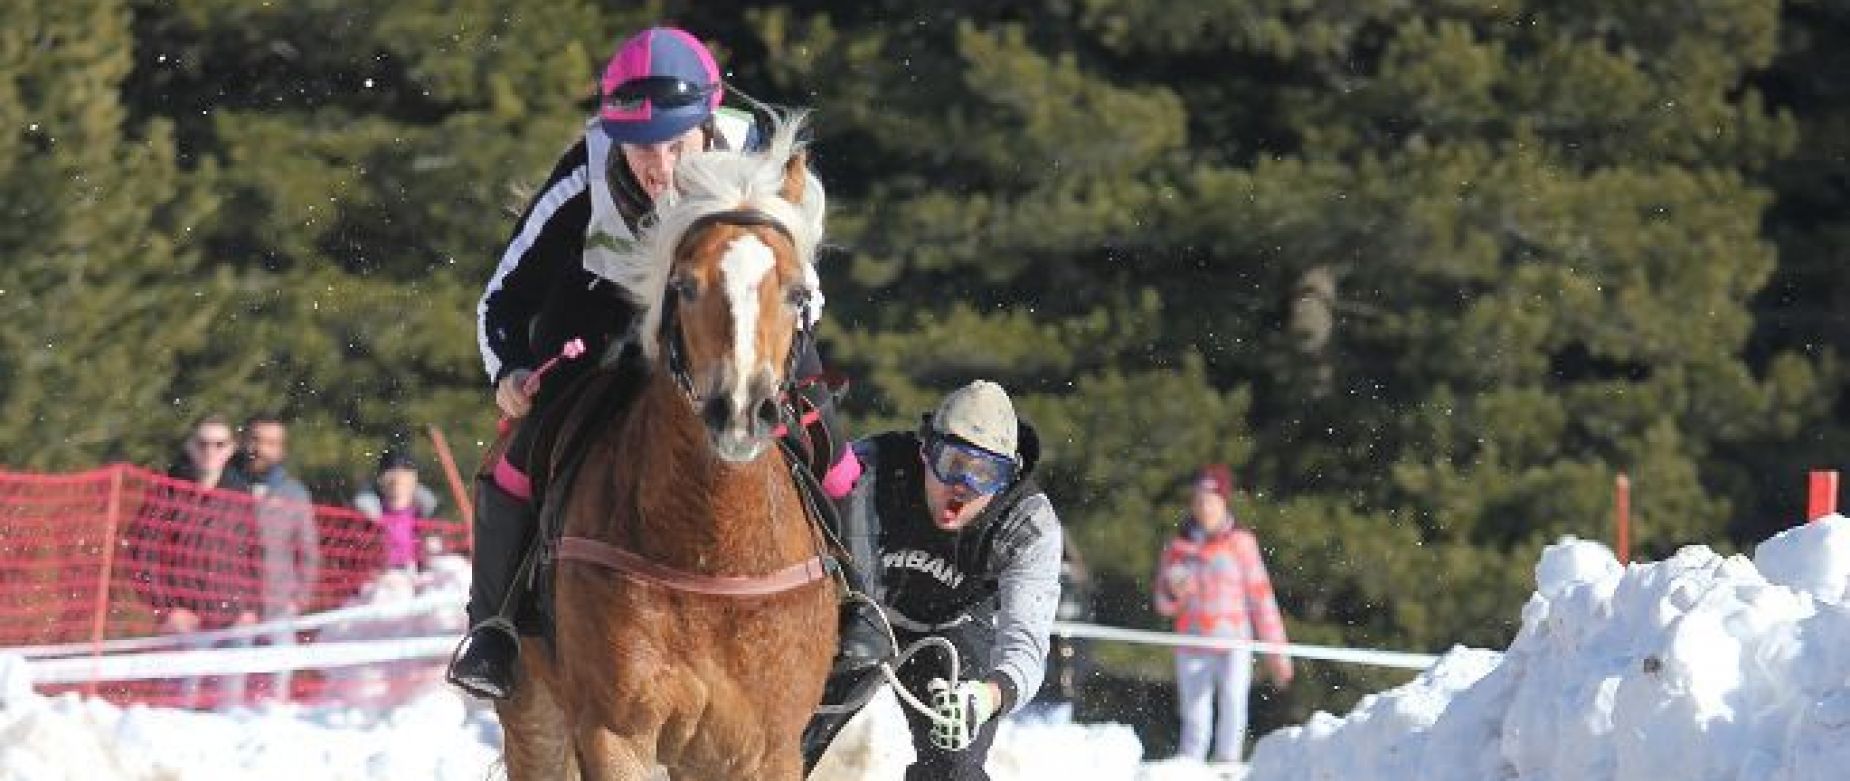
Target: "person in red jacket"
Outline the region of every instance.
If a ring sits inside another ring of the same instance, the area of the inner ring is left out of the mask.
[[[1168,543],[1160,559],[1154,590],[1155,610],[1174,619],[1176,633],[1277,643],[1287,642],[1283,623],[1254,533],[1238,527],[1228,503],[1232,493],[1231,471],[1223,464],[1205,466],[1194,481],[1190,513],[1177,536]],[[1201,761],[1207,760],[1211,718],[1215,761],[1238,762],[1245,738],[1252,659],[1252,650],[1181,648],[1176,652],[1177,696],[1181,727],[1178,755]],[[1268,654],[1265,661],[1273,681],[1282,688],[1293,678],[1293,667],[1288,656]]]

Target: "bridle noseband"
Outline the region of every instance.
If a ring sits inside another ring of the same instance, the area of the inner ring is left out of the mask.
[[[665,361],[670,375],[697,410],[702,399],[693,387],[691,374],[687,364],[685,339],[678,320],[679,289],[671,283],[663,294],[658,337],[666,350]],[[741,208],[714,212],[704,215],[690,223],[675,246],[671,261],[679,259],[693,239],[706,229],[718,225],[772,228],[796,246],[795,237],[789,228],[767,212],[753,208]],[[786,359],[780,395],[789,391],[796,382],[795,371],[798,362],[814,338],[813,330],[800,305],[792,346]]]

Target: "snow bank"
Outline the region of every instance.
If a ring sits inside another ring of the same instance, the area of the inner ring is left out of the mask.
[[[0,711],[0,781],[78,781],[293,778],[342,779],[435,778],[480,779],[499,757],[485,737],[499,732],[486,712],[469,708],[455,695],[435,688],[380,718],[358,718],[344,710],[302,711],[289,707],[223,714],[114,706],[102,700],[85,700],[72,695],[10,699]]]
[[[1318,714],[1307,725],[1277,731],[1257,744],[1250,781],[1367,778],[1418,781],[1744,779],[1787,781],[1842,779],[1850,759],[1850,521],[1833,518],[1790,530],[1761,546],[1755,560],[1719,556],[1705,547],[1688,547],[1666,561],[1622,568],[1601,545],[1571,540],[1549,547],[1536,567],[1538,589],[1523,610],[1523,627],[1505,655],[1457,649],[1407,686],[1363,699],[1347,717]]]

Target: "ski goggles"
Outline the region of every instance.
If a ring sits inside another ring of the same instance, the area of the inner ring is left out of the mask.
[[[945,485],[961,485],[973,492],[985,495],[997,493],[1008,485],[1014,478],[1017,466],[1014,460],[941,435],[927,436],[924,448],[925,461],[933,475]]]
[[[673,77],[646,77],[628,81],[618,86],[603,98],[603,104],[606,109],[627,113],[641,111],[645,105],[665,109],[684,107],[708,100],[718,87],[717,83],[700,84]]]

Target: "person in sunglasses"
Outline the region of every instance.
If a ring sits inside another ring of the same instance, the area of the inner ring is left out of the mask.
[[[472,587],[468,611],[472,628],[448,669],[451,682],[479,697],[502,700],[511,694],[517,641],[507,614],[518,600],[506,599],[537,524],[527,466],[540,425],[519,425],[518,420],[539,417],[616,343],[630,339],[637,310],[599,270],[616,267],[616,257],[638,237],[640,225],[653,211],[655,202],[672,190],[676,163],[684,157],[713,149],[751,150],[763,137],[752,114],[722,107],[723,79],[711,51],[695,37],[680,29],[654,26],[626,39],[605,67],[599,84],[600,106],[522,214],[477,306],[478,342],[498,408],[515,426],[504,455],[477,484]],[[830,495],[844,494],[857,474],[835,416],[833,399],[823,382],[802,385],[803,404],[817,412],[818,422],[797,433],[797,443]],[[542,383],[533,382],[535,368],[561,355],[572,340],[582,341],[587,359],[555,362]],[[812,341],[798,361],[799,377],[810,378],[823,372]],[[819,317],[822,303],[819,291],[805,314],[812,326]]]
[[[898,669],[899,679],[922,698],[929,696],[939,710],[939,721],[906,709],[917,757],[904,778],[960,781],[988,778],[983,767],[1000,719],[1034,698],[1044,675],[1050,631],[1059,601],[1063,532],[1054,507],[1033,479],[1041,448],[1034,428],[1018,419],[1008,394],[995,382],[978,380],[950,393],[916,431],[888,432],[857,441],[853,448],[865,471],[844,503],[844,544],[859,564],[876,572],[874,598],[883,605],[901,649],[928,635],[945,638],[959,650],[960,675],[952,679],[943,653],[922,650]],[[826,745],[827,736],[809,748],[816,757]]]

